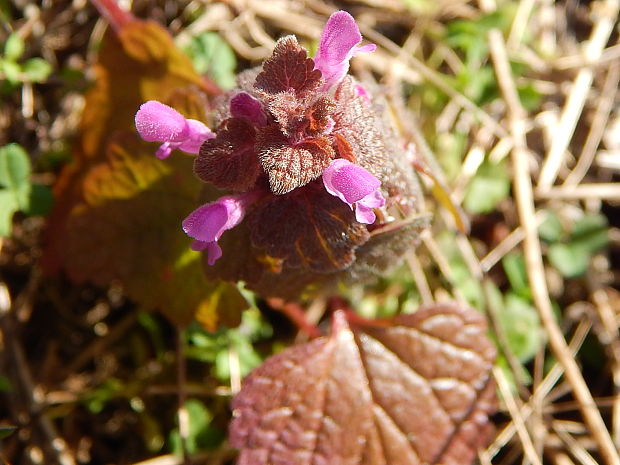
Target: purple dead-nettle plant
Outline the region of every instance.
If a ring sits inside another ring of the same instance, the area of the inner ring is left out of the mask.
[[[278,40],[272,55],[260,67],[240,73],[238,87],[216,102],[214,132],[198,121],[187,119],[168,106],[155,101],[146,102],[136,114],[136,127],[144,140],[162,142],[156,156],[166,158],[174,148],[197,155],[194,165],[195,174],[210,186],[206,192],[213,201],[198,208],[183,221],[183,229],[194,241],[191,248],[204,251],[207,275],[216,278],[247,281],[248,286],[266,295],[296,296],[309,285],[323,285],[343,280],[360,280],[379,274],[395,263],[415,242],[424,222],[420,221],[422,206],[417,179],[404,148],[383,116],[382,102],[347,73],[350,61],[356,54],[375,51],[375,44],[363,44],[359,29],[351,15],[341,10],[330,17],[323,31],[316,56],[312,60],[293,35]]]

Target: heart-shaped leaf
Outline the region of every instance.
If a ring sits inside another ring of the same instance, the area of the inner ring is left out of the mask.
[[[217,188],[246,191],[253,187],[261,173],[261,169],[255,149],[255,129],[245,118],[229,118],[219,126],[216,137],[205,142],[201,147],[199,156],[195,159],[194,170],[197,176],[204,181],[213,183]]]
[[[474,310],[453,305],[438,305],[424,308],[413,314],[400,316],[375,327],[349,328],[343,313],[335,313],[330,336],[288,349],[269,359],[246,378],[241,391],[233,400],[233,420],[230,431],[231,444],[241,449],[237,465],[408,465],[425,464],[464,465],[473,462],[477,448],[485,444],[492,429],[487,417],[495,408],[495,391],[490,372],[495,358],[495,346],[485,337],[486,326],[483,317]]]
[[[314,69],[314,61],[308,57],[305,49],[301,47],[294,36],[286,36],[276,43],[272,56],[264,62],[262,71],[258,75],[255,82],[256,88],[270,95],[293,90],[298,97],[303,97],[320,86],[321,82],[321,72]]]

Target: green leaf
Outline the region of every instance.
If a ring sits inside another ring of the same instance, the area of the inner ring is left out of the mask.
[[[510,179],[507,168],[504,163],[496,164],[487,161],[482,164],[468,186],[464,201],[464,208],[472,213],[487,213],[493,210],[499,202],[503,200],[509,195],[510,189]]]
[[[53,193],[49,186],[38,184],[32,184],[29,194],[28,207],[23,212],[30,216],[46,216],[50,211],[53,204]]]
[[[548,258],[552,265],[556,267],[564,277],[569,278],[577,277],[583,275],[587,270],[590,258],[593,254],[607,246],[609,240],[608,235],[608,227],[606,218],[602,215],[586,215],[575,223],[571,232],[568,243],[557,243],[550,246],[548,253]]]
[[[583,275],[587,270],[590,257],[590,253],[579,245],[571,244],[556,243],[549,247],[548,256],[550,263],[566,278],[572,278]]]
[[[28,60],[23,64],[23,71],[26,75],[29,81],[39,83],[44,82],[48,78],[52,71],[52,65],[42,58],[36,57]]]
[[[576,222],[571,233],[571,243],[591,253],[596,252],[606,247],[609,241],[608,232],[608,226],[606,218],[602,215],[587,215]]]
[[[19,144],[12,143],[0,148],[0,188],[16,191],[21,186],[28,183],[31,170],[29,156]]]
[[[195,453],[202,449],[200,441],[202,435],[213,419],[213,416],[203,403],[196,399],[188,399],[185,404],[185,408],[187,412],[188,418],[189,428],[187,440],[187,452],[191,454]],[[170,441],[172,453],[176,455],[182,455],[181,441],[178,429],[175,429],[170,436]]]
[[[6,438],[12,434],[17,430],[17,426],[7,425],[3,425],[1,426],[0,427],[0,439],[2,439]]]
[[[6,41],[4,49],[4,56],[6,60],[11,61],[16,61],[23,55],[25,48],[24,41],[17,33],[13,33],[9,35]]]
[[[543,222],[542,222],[538,228],[538,233],[540,238],[544,241],[548,243],[553,243],[559,241],[561,237],[563,232],[563,228],[559,218],[555,212],[551,211],[546,211],[547,215]]]
[[[12,218],[15,212],[22,210],[26,210],[29,206],[29,199],[31,187],[29,179],[30,177],[30,160],[27,154],[22,147],[17,144],[13,143],[0,148],[0,237],[7,237],[11,234]]]
[[[201,74],[207,74],[216,81],[219,86],[225,89],[229,89],[235,87],[235,79],[236,57],[231,47],[216,32],[206,32],[194,37],[184,51],[191,59],[197,72]]]
[[[7,237],[11,235],[12,223],[12,218],[15,212],[19,211],[19,207],[13,193],[6,190],[0,190],[0,237]]]
[[[6,80],[13,84],[17,84],[17,83],[21,82],[21,74],[22,70],[20,65],[14,62],[6,60],[0,60],[1,70],[4,74]]]
[[[540,348],[543,342],[543,334],[537,312],[527,301],[512,293],[508,293],[504,299],[504,307],[499,313],[499,322],[507,336],[508,344],[511,350],[522,363],[526,363],[533,358]]]
[[[531,300],[531,292],[529,285],[524,258],[522,254],[518,253],[513,253],[505,256],[502,260],[502,264],[513,291],[518,295],[526,300]]]
[[[11,380],[6,376],[2,375],[0,375],[0,392],[5,392],[3,393],[11,392],[12,388]]]

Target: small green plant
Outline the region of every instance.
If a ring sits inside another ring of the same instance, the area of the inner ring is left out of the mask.
[[[197,72],[201,74],[207,74],[221,87],[225,89],[232,89],[235,85],[235,70],[237,63],[235,53],[228,44],[222,39],[220,35],[214,32],[205,32],[191,38],[190,43],[182,49],[190,58]]]
[[[19,144],[12,143],[0,148],[0,237],[6,237],[11,234],[13,213],[20,211],[28,215],[44,215],[49,211],[52,201],[52,193],[48,187],[30,182],[31,168],[29,156]]]
[[[39,57],[35,57],[22,61],[25,50],[25,45],[23,40],[17,33],[12,33],[7,39],[5,43],[3,53],[0,57],[0,81],[5,81],[10,89],[24,82],[35,83],[40,83],[46,81],[52,71],[52,66],[44,59]]]
[[[606,218],[601,214],[587,215],[576,221],[568,231],[563,231],[556,240],[549,246],[548,253],[549,262],[566,278],[574,278],[582,275],[586,272],[592,256],[607,246],[608,242],[608,226]],[[550,229],[548,224],[543,223],[547,229]]]

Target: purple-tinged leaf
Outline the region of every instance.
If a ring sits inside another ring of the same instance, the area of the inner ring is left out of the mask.
[[[282,259],[287,267],[297,268],[301,267],[313,272],[326,273],[341,270],[351,265],[355,259],[355,248],[367,241],[369,234],[365,226],[353,221],[354,214],[346,204],[327,193],[319,181],[315,182],[290,194],[273,197],[265,204],[257,207],[247,218],[254,245],[263,250],[271,257]]]
[[[268,174],[271,190],[276,194],[284,194],[304,185],[319,177],[330,163],[335,155],[328,139],[324,137],[308,138],[297,144],[292,144],[285,139],[276,126],[270,126],[260,133],[257,148],[260,154],[260,159],[263,169]]]
[[[286,36],[276,43],[272,56],[264,62],[262,71],[258,75],[255,82],[256,89],[272,95],[282,92],[293,91],[297,97],[301,97],[318,88],[321,84],[321,72],[314,69],[314,61],[308,57],[305,49],[300,46],[294,36]]]
[[[213,183],[217,188],[242,191],[246,191],[252,188],[261,173],[261,169],[255,149],[255,130],[245,118],[231,118],[224,121],[219,127],[215,138],[207,140],[202,146],[199,154],[194,163],[194,171],[201,180]]]
[[[269,359],[245,379],[241,391],[233,400],[233,419],[230,430],[231,444],[241,450],[237,465],[415,465],[419,464],[468,465],[474,460],[477,449],[485,444],[492,429],[487,418],[495,409],[495,394],[491,374],[495,353],[494,345],[487,339],[484,319],[476,310],[444,304],[424,308],[413,314],[400,316],[375,327],[350,328],[341,312],[335,313],[330,336],[288,349]]]

